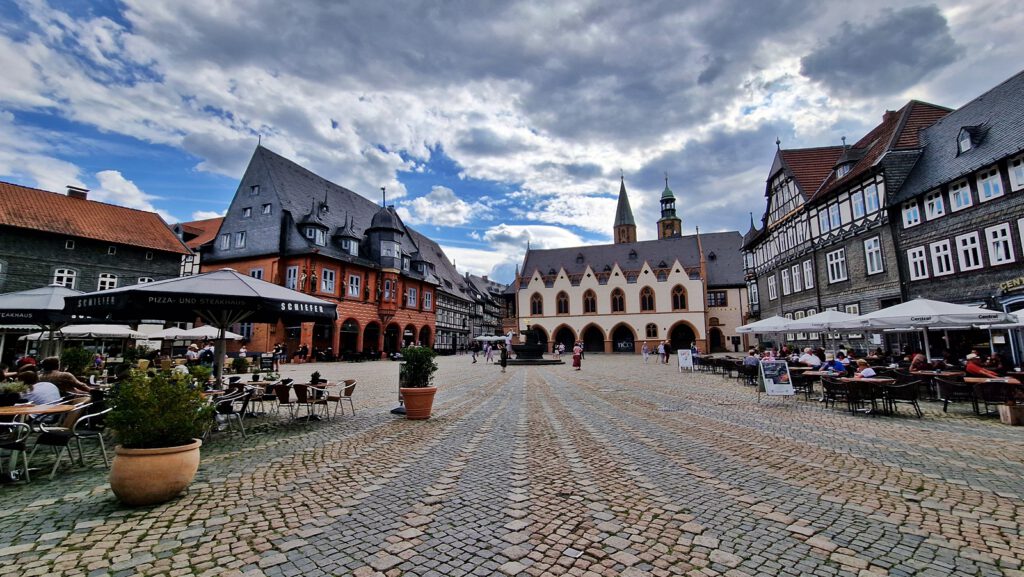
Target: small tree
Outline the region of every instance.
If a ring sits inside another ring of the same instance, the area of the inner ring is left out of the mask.
[[[113,408],[107,418],[107,424],[115,431],[118,442],[124,447],[133,449],[174,447],[189,444],[193,439],[201,436],[212,420],[213,407],[204,398],[201,391],[191,388],[187,375],[166,376],[159,374],[149,377],[139,371],[132,371],[131,376],[111,390],[109,403]]]
[[[60,363],[66,371],[76,375],[80,375],[84,373],[85,369],[93,359],[93,354],[81,347],[70,347],[63,350],[60,356]]]
[[[433,349],[426,347],[418,347],[414,346],[401,349],[402,361],[400,368],[400,387],[419,388],[431,386],[432,378],[438,367],[435,361],[436,353]]]

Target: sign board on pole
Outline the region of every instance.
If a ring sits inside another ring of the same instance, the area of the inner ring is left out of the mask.
[[[689,349],[684,349],[682,348],[677,351],[678,357],[678,371],[681,372],[685,368],[689,369],[691,372],[694,368],[692,351]]]
[[[764,392],[769,396],[791,396],[795,394],[788,366],[785,360],[762,360],[759,364],[760,381],[759,388],[759,392]]]

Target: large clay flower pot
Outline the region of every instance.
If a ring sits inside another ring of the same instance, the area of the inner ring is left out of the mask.
[[[121,502],[130,506],[154,505],[168,501],[182,492],[192,481],[199,467],[201,439],[194,439],[191,444],[175,447],[148,449],[126,449],[119,445],[115,449],[116,454],[112,465],[109,479],[112,490]]]
[[[435,387],[417,387],[415,388],[401,388],[400,390],[403,397],[406,410],[406,418],[412,420],[422,420],[429,419],[431,415],[432,405],[437,388]]]

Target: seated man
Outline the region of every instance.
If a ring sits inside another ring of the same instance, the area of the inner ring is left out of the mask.
[[[932,369],[925,356],[925,355],[920,352],[916,352],[911,359],[910,371],[926,371]]]
[[[816,368],[820,367],[822,363],[821,359],[816,355],[814,354],[812,349],[809,347],[804,349],[804,354],[799,357],[798,362],[804,365]]]
[[[841,351],[836,354],[834,359],[826,362],[822,367],[825,370],[829,370],[841,373],[845,373],[847,368],[846,357],[844,353]]]
[[[966,364],[965,371],[969,377],[998,378],[998,374],[990,370],[983,367],[980,358],[977,354],[971,353],[966,356]]]
[[[90,395],[91,389],[89,385],[78,380],[75,376],[70,373],[58,370],[60,362],[58,357],[47,357],[40,362],[39,382],[51,382],[59,389],[62,395]]]
[[[756,355],[755,349],[750,349],[748,352],[748,356],[744,358],[743,363],[744,366],[759,366],[760,359]]]
[[[40,405],[55,402],[61,399],[62,396],[58,388],[52,382],[40,381],[36,373],[30,371],[26,371],[18,374],[18,377],[29,389],[25,396],[28,401],[36,405]]]

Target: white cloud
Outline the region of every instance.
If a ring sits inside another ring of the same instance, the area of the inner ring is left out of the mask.
[[[105,170],[97,173],[96,177],[99,183],[99,188],[90,191],[90,199],[98,201],[157,213],[168,222],[175,222],[175,218],[165,211],[157,209],[153,204],[155,197],[144,192],[135,185],[132,181],[125,178],[118,170]]]
[[[192,220],[204,220],[216,218],[225,216],[226,210],[224,211],[197,211],[193,212],[191,216]]]
[[[413,199],[405,203],[398,210],[403,221],[413,224],[428,224],[436,226],[458,226],[474,220],[488,220],[491,211],[490,207],[478,202],[470,203],[461,199],[449,188],[442,186],[434,186],[427,195]]]

